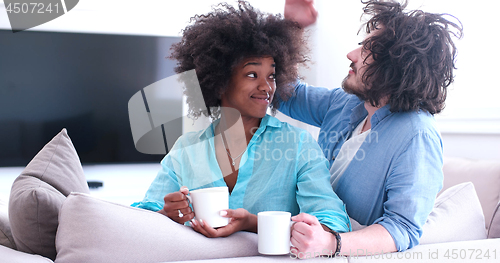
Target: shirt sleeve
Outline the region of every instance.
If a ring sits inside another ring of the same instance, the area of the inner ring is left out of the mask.
[[[163,209],[164,203],[164,196],[169,193],[179,191],[180,187],[178,182],[178,178],[174,167],[175,160],[172,155],[176,152],[172,151],[161,161],[161,169],[147,191],[145,196],[142,201],[133,203],[131,206],[145,209],[153,211],[158,211]]]
[[[398,251],[403,251],[419,244],[419,240],[422,234],[422,227],[433,208],[436,196],[442,187],[443,181],[442,165],[443,165],[441,140],[435,136],[424,132],[420,132],[412,138],[395,161],[391,168],[390,173],[386,180],[385,190],[387,198],[384,204],[384,212],[383,216],[373,222],[379,224],[386,228],[393,238]]]
[[[339,232],[346,232],[351,231],[350,222],[344,204],[333,191],[329,183],[329,179],[328,162],[323,155],[319,147],[310,134],[304,131],[301,135],[301,148],[297,156],[298,160],[297,201],[301,212],[310,214],[318,218],[319,222],[333,230]]]
[[[317,127],[320,127],[331,104],[331,96],[335,96],[335,92],[321,87],[315,87],[301,82],[297,82],[295,88],[295,94],[286,101],[282,101],[278,96],[280,103],[278,110],[284,114],[298,120]]]

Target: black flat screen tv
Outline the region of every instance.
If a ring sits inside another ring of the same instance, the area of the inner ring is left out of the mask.
[[[26,31],[14,33],[10,30],[0,30],[0,167],[13,166],[25,166],[47,142],[51,140],[62,128],[66,128],[83,164],[106,164],[159,162],[164,156],[139,153],[135,148],[128,116],[128,102],[131,97],[145,87],[161,79],[174,75],[175,61],[164,58],[169,54],[170,46],[181,39],[176,37],[80,33],[70,33],[35,31]],[[178,96],[178,104],[179,116],[182,116],[182,96]],[[177,133],[182,134],[182,127],[178,128]]]

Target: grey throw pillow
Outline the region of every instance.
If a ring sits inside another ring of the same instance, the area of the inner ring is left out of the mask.
[[[41,255],[52,259],[56,257],[55,238],[58,222],[59,210],[66,196],[73,192],[90,193],[88,188],[78,155],[65,129],[58,133],[32,160],[14,182],[12,188],[9,201],[9,216],[13,238],[19,251]]]

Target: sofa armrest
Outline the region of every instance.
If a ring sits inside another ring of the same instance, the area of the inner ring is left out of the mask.
[[[56,238],[57,262],[104,262],[153,262],[241,257],[258,255],[257,244],[257,234],[241,231],[224,238],[208,238],[196,232],[190,227],[176,223],[169,218],[161,214],[146,210],[122,205],[107,201],[83,193],[71,193],[64,202],[59,215],[59,224]]]
[[[494,211],[492,219],[490,223],[490,227],[488,231],[488,238],[500,238],[500,202],[499,202],[496,207],[495,211]]]
[[[0,245],[2,245],[16,250],[16,246],[12,235],[9,218],[8,215],[7,203],[0,199]]]

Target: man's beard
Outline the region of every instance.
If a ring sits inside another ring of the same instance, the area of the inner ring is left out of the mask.
[[[347,81],[349,77],[349,75],[345,77],[342,82],[342,86],[343,90],[347,93],[352,94],[356,96],[361,100],[363,101],[367,101],[368,99],[364,91],[365,90],[365,86],[364,85],[358,86],[352,85],[349,83]]]

